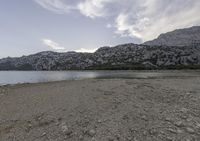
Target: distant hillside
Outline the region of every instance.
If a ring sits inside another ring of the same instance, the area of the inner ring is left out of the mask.
[[[94,53],[83,53],[69,52],[65,53],[47,52],[43,52],[28,56],[25,56],[17,58],[5,58],[0,60],[0,70],[75,70],[98,69],[176,69],[191,68],[195,69],[196,68],[200,68],[200,47],[196,46],[187,46],[181,47],[169,46],[171,47],[165,46],[151,46],[131,44],[126,44],[113,47],[104,47],[99,49]]]
[[[148,45],[153,46],[157,45],[162,46],[162,45],[171,46],[190,46],[199,44],[200,46],[200,26],[195,26],[193,27],[184,29],[180,29],[170,32],[163,34],[160,35],[157,39],[150,41],[144,43],[144,45]]]

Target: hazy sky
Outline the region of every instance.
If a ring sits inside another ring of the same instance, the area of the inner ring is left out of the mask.
[[[200,25],[200,0],[0,0],[0,58],[10,56],[20,56],[48,50],[63,52],[61,51],[87,51],[92,52],[97,48],[103,46],[110,46],[125,43],[138,43],[155,38],[161,33],[167,32],[179,28],[189,27],[196,25]]]

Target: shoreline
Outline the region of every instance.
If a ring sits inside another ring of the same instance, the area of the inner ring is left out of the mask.
[[[106,70],[99,70],[97,71],[61,71],[61,73],[64,77],[67,77],[64,79],[60,79],[60,80],[56,78],[57,74],[59,78],[59,73],[60,71],[12,71],[8,71],[13,78],[14,80],[16,75],[21,75],[25,72],[26,76],[29,78],[25,79],[21,79],[18,77],[16,78],[15,82],[9,81],[7,84],[6,81],[0,81],[0,87],[5,86],[21,85],[26,84],[35,84],[50,83],[55,82],[84,80],[91,79],[156,79],[175,78],[179,78],[196,77],[200,77],[200,70],[151,70],[150,71],[144,70],[140,71],[134,70],[129,70],[125,71],[121,70],[114,71],[113,69],[112,71]],[[43,77],[44,80],[38,80],[41,78],[36,78],[44,73],[40,74],[40,72],[44,72],[51,73]],[[50,75],[55,75],[52,79]],[[73,75],[76,77],[71,77],[68,75]],[[81,75],[76,74],[80,72]],[[28,81],[26,82],[19,82],[21,81]],[[49,79],[48,76],[52,80],[47,80]],[[85,75],[84,72],[88,72]],[[8,79],[7,81],[10,79],[6,78],[4,79]],[[29,74],[29,73],[33,73],[34,74]],[[7,71],[3,72],[6,73]],[[17,72],[16,74],[14,73]],[[70,72],[69,74],[67,73]],[[90,76],[93,75],[95,76]]]

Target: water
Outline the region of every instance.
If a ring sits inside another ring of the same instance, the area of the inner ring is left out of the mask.
[[[51,82],[53,81],[72,80],[88,79],[95,78],[101,79],[101,78],[105,79],[114,78],[120,78],[133,79],[137,78],[138,79],[155,78],[176,77],[199,77],[200,75],[200,71],[0,71],[0,85],[10,84],[27,83]]]

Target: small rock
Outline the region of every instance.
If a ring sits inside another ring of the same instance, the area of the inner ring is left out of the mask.
[[[58,122],[54,123],[57,125],[55,126],[59,126],[60,123]]]
[[[32,124],[29,123],[28,126],[30,129],[32,126]]]
[[[178,128],[177,133],[181,134],[182,132],[183,134],[183,130],[179,129]]]
[[[102,121],[100,120],[96,121],[99,123],[102,123]]]
[[[143,131],[143,135],[146,136],[148,135],[147,131]]]
[[[132,141],[132,137],[127,137],[127,139],[128,141]]]
[[[181,118],[185,120],[189,117],[186,115],[181,115]]]
[[[71,136],[72,132],[66,125],[62,125],[61,128],[63,133],[64,133],[69,136],[70,134]]]
[[[92,130],[89,130],[88,134],[90,134],[88,135],[92,137],[95,136],[96,132],[94,129],[90,129]]]
[[[164,131],[160,131],[160,134],[164,135],[166,133]]]
[[[187,127],[186,130],[187,132],[192,134],[195,133],[195,130],[189,127]]]
[[[187,92],[186,95],[191,95],[191,92]]]
[[[157,134],[157,133],[156,129],[150,129],[149,131],[150,135],[154,135]]]
[[[180,112],[185,113],[187,113],[188,109],[184,108],[183,107],[180,111]]]
[[[42,137],[46,136],[46,132],[45,132],[41,135]]]
[[[62,125],[62,127],[61,127],[63,132],[65,132],[69,130],[67,126],[66,125]]]
[[[79,140],[83,140],[84,138],[83,134],[82,136],[81,134],[79,137]]]
[[[182,121],[178,121],[174,123],[174,124],[178,127],[184,126]]]
[[[169,121],[167,122],[171,121],[171,118],[167,117],[166,116],[165,121]]]
[[[176,135],[177,131],[175,129],[169,128],[168,131],[172,133],[175,133]]]
[[[144,114],[141,118],[142,120],[147,121],[148,121],[148,119]]]
[[[196,127],[199,128],[200,128],[200,123],[196,123]]]

